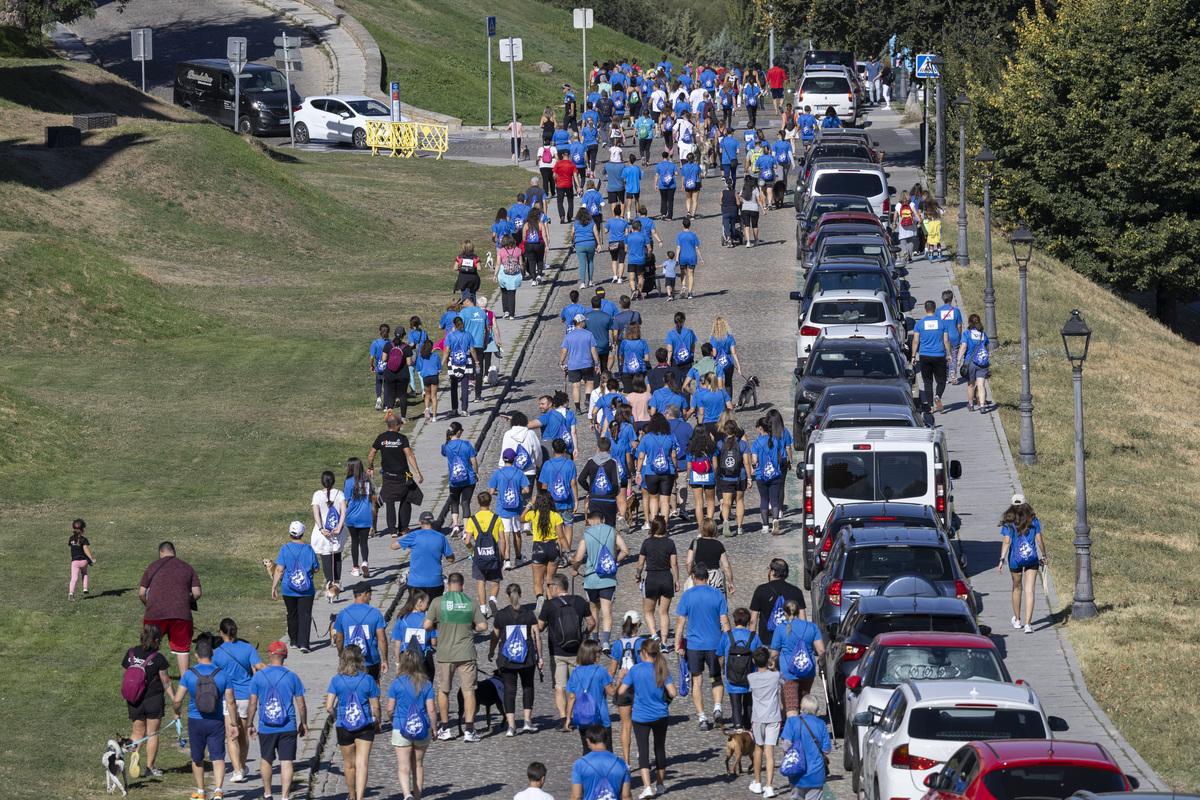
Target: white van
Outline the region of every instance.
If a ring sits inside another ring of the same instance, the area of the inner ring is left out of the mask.
[[[961,476],[961,463],[950,459],[944,430],[940,428],[865,427],[816,430],[810,437],[806,448],[803,481],[805,551],[816,544],[818,534],[817,521],[825,521],[835,505],[863,502],[882,502],[927,505],[933,508],[948,530],[952,528],[953,508],[952,481]]]

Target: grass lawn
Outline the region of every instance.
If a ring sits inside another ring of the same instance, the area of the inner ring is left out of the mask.
[[[349,455],[363,456],[380,427],[365,352],[380,322],[405,325],[414,313],[434,323],[449,295],[451,266],[462,238],[486,236],[494,211],[526,179],[512,172],[450,161],[271,151],[168,106],[146,105],[160,120],[122,120],[117,128],[92,132],[77,151],[48,151],[40,145],[43,125],[67,124],[54,100],[38,90],[68,85],[93,109],[120,106],[121,84],[99,70],[58,62],[0,61],[0,273],[5,276],[0,308],[0,478],[0,660],[7,680],[0,706],[0,780],[14,796],[90,798],[103,794],[97,759],[104,740],[129,727],[119,690],[121,656],[137,641],[142,609],[137,599],[137,581],[160,541],[170,538],[205,583],[196,630],[215,630],[222,616],[233,615],[246,638],[261,648],[283,633],[283,605],[270,602],[260,559],[275,552],[291,519],[311,517],[307,503],[323,469],[342,470]],[[91,595],[67,603],[69,521],[84,517],[96,559]],[[180,793],[192,783],[186,757],[171,745],[159,760],[168,777],[149,789],[156,796]]]
[[[562,104],[562,84],[567,81],[575,88],[581,114],[584,109],[582,35],[572,27],[572,13],[535,0],[512,0],[499,4],[475,0],[442,0],[434,4],[413,0],[346,0],[344,8],[364,24],[378,43],[384,58],[385,81],[400,81],[402,100],[418,107],[459,117],[468,125],[486,125],[488,110],[486,17],[497,16],[496,37],[492,42],[493,96],[493,124],[506,125],[512,116],[509,66],[499,61],[499,39],[511,36],[522,38],[524,60],[515,64],[516,109],[525,124],[535,128],[545,105]],[[662,52],[598,24],[587,32],[587,62],[636,58],[641,65],[656,64]],[[532,65],[540,60],[553,65],[554,73],[542,75]]]
[[[1200,731],[1200,688],[1189,679],[1200,656],[1200,536],[1194,523],[1200,514],[1200,414],[1191,403],[1200,391],[1200,351],[1136,308],[1040,253],[1029,267],[1030,367],[1038,464],[1018,467],[1026,494],[1041,519],[1059,599],[1069,613],[1074,585],[1074,540],[1075,508],[1073,388],[1060,332],[1072,309],[1079,309],[1094,334],[1083,374],[1088,513],[1091,528],[1095,594],[1102,615],[1092,621],[1067,621],[1067,632],[1078,656],[1089,690],[1136,749],[1176,790],[1195,791],[1200,784],[1200,771],[1191,748]],[[993,236],[998,332],[1002,347],[993,353],[991,382],[1014,456],[1018,446],[1019,418],[1016,408],[1020,391],[1018,272],[1007,239],[998,230]],[[970,268],[954,268],[965,297],[964,311],[982,313],[984,276],[981,211],[971,208]]]

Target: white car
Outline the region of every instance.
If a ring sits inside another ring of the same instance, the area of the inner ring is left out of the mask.
[[[844,126],[855,126],[858,122],[858,99],[855,93],[856,78],[843,67],[815,68],[803,74],[795,99],[796,106],[811,106],[814,116],[823,119],[828,108],[832,107]]]
[[[895,690],[881,714],[865,709],[857,713],[853,723],[870,726],[864,739],[859,767],[859,782],[867,800],[917,800],[929,791],[924,782],[927,776],[936,772],[962,746],[971,741],[998,739],[1049,739],[1052,733],[1067,730],[1067,723],[1058,717],[1047,717],[1029,684],[1009,684],[974,680],[922,681],[904,680]]]
[[[886,295],[879,291],[847,290],[834,290],[817,293],[798,319],[799,331],[797,342],[797,365],[801,366],[806,361],[817,338],[822,335],[844,338],[855,336],[874,338],[881,336],[890,336],[903,348],[906,335],[905,322],[894,318]],[[836,334],[826,330],[832,326],[837,327]]]
[[[305,98],[298,111],[294,112],[294,135],[296,143],[303,144],[314,141],[347,142],[357,149],[366,149],[366,121],[371,120],[390,120],[391,109],[381,101],[362,95],[322,95]]]

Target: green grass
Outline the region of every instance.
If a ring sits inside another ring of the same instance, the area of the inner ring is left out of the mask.
[[[509,65],[500,63],[498,39],[510,36],[522,38],[524,60],[515,65],[516,103],[523,122],[535,128],[545,105],[562,104],[562,84],[567,81],[575,88],[581,114],[584,108],[582,45],[581,32],[573,29],[571,13],[534,0],[512,0],[499,4],[476,0],[443,0],[434,4],[413,0],[346,0],[345,9],[363,23],[378,43],[385,60],[385,81],[400,81],[402,100],[415,106],[461,118],[466,125],[486,125],[488,93],[486,16],[497,16],[497,35],[491,44],[493,76],[493,124],[505,125],[512,115]],[[662,52],[610,29],[598,25],[587,32],[587,62],[637,58],[642,65],[658,63]],[[554,73],[542,76],[532,65],[541,60],[554,66]]]
[[[1067,621],[1067,633],[1077,653],[1089,690],[1138,752],[1178,791],[1195,791],[1200,785],[1200,770],[1190,748],[1200,731],[1200,687],[1189,678],[1200,655],[1200,562],[1196,557],[1200,541],[1194,521],[1200,516],[1200,418],[1193,401],[1200,389],[1200,351],[1129,304],[1042,254],[1036,254],[1029,269],[1030,370],[1038,464],[1017,467],[1026,493],[1042,522],[1060,602],[1069,610],[1073,593],[1075,503],[1073,394],[1071,373],[1059,331],[1073,309],[1079,309],[1094,333],[1083,374],[1088,513],[1091,528],[1095,595],[1102,614],[1094,621]],[[993,237],[998,332],[1002,347],[993,357],[992,385],[1013,453],[1017,452],[1019,425],[1019,288],[1017,270],[1007,241],[998,230]],[[970,268],[955,268],[968,311],[982,314],[983,248],[980,209],[971,208]]]
[[[49,86],[67,82],[101,110],[110,78],[96,69],[53,62],[0,62],[0,158],[6,166],[0,177],[0,402],[0,660],[6,680],[0,710],[0,780],[15,797],[97,798],[103,792],[95,762],[102,742],[129,726],[119,692],[121,655],[136,641],[142,615],[136,587],[160,540],[172,539],[205,583],[196,628],[215,629],[222,616],[234,615],[247,639],[261,646],[283,634],[282,606],[269,600],[260,558],[274,554],[289,520],[311,516],[307,503],[322,469],[341,470],[349,455],[363,456],[379,427],[365,351],[380,322],[407,324],[410,314],[436,319],[450,290],[453,258],[463,238],[484,236],[496,209],[526,179],[512,170],[483,168],[461,162],[273,151],[154,102],[146,110],[196,124],[141,119],[87,135],[77,151],[48,151],[39,145],[43,125],[59,123],[55,101],[10,80],[14,73]],[[85,517],[95,556],[92,595],[73,604],[66,601],[70,520]],[[185,791],[191,782],[185,756],[168,746],[160,759],[168,778],[148,791],[160,797]]]

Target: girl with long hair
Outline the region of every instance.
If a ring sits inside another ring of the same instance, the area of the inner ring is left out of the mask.
[[[90,542],[84,534],[86,524],[83,519],[75,519],[72,524],[72,534],[69,539],[70,556],[71,560],[71,576],[69,584],[69,600],[74,601],[76,584],[82,575],[83,594],[88,594],[88,567],[96,562],[90,549]]]
[[[423,663],[416,650],[406,650],[396,660],[397,674],[390,684],[388,692],[387,713],[392,719],[392,741],[397,761],[397,775],[402,797],[420,800],[424,784],[423,761],[427,749],[432,740],[433,722],[436,718],[433,686],[423,670]],[[405,737],[402,730],[410,708],[415,705],[424,716],[428,734],[423,739],[411,740]]]
[[[1011,506],[1004,512],[1001,521],[1001,531],[1003,538],[998,573],[1008,567],[1012,578],[1012,602],[1014,614],[1011,620],[1014,629],[1023,629],[1026,634],[1033,633],[1032,620],[1038,571],[1043,564],[1047,563],[1040,522],[1022,494],[1013,495]]]
[[[548,491],[540,491],[534,497],[532,502],[521,514],[521,522],[530,526],[533,540],[533,584],[536,598],[544,597],[546,582],[556,574],[562,554],[559,542],[563,531],[564,518],[554,509],[554,501]]]
[[[322,489],[314,492],[311,502],[314,524],[312,547],[320,558],[325,579],[327,583],[340,586],[341,580],[342,554],[347,540],[346,529],[347,505],[344,493],[334,487],[335,477],[333,472],[327,470],[322,473],[320,478]]]
[[[646,425],[636,450],[637,458],[634,480],[641,487],[647,523],[644,529],[648,529],[650,519],[661,514],[664,518],[669,512],[669,500],[677,473],[676,455],[678,451],[678,445],[670,431],[669,423],[662,414],[654,414]]]
[[[347,462],[347,469],[344,482],[343,495],[346,500],[346,528],[349,532],[351,555],[352,576],[370,578],[368,563],[369,554],[368,549],[369,536],[373,526],[376,503],[376,492],[374,484],[367,475],[362,463],[358,457],[351,457]]]
[[[510,605],[495,612],[488,652],[488,660],[496,662],[504,686],[503,701],[504,712],[508,724],[506,737],[516,736],[515,709],[518,678],[522,687],[523,732],[534,732],[536,729],[532,722],[532,712],[534,700],[534,670],[542,668],[541,638],[536,632],[538,621],[532,609],[523,608],[521,601],[522,593],[519,583],[510,583],[505,590]],[[524,638],[524,659],[517,660],[510,656],[508,644],[515,637]]]
[[[642,584],[643,612],[651,638],[665,642],[670,636],[669,615],[671,600],[679,590],[677,549],[673,540],[667,537],[667,526],[665,518],[659,515],[650,522],[649,535],[642,543],[637,563],[636,578]]]
[[[613,644],[608,667],[609,675],[615,679],[614,689],[619,686],[628,672],[639,660],[638,652],[646,637],[639,634],[641,626],[641,615],[635,610],[628,610],[623,617],[619,638]],[[629,764],[632,726],[632,697],[627,693],[616,695],[615,702],[621,722],[620,739],[624,761]]]
[[[676,697],[678,692],[672,678],[659,641],[651,639],[643,642],[639,651],[641,661],[630,669],[622,680],[619,693],[633,692],[632,722],[634,735],[638,745],[638,764],[644,788],[641,797],[650,797],[665,791],[666,756],[665,743],[668,724],[668,702]],[[650,739],[652,734],[654,742],[654,757],[657,768],[657,787],[651,783],[650,756]]]
[[[730,413],[728,420],[722,415],[721,431],[722,437],[718,446],[717,459],[718,487],[721,498],[721,510],[722,526],[725,537],[741,535],[745,512],[745,493],[748,487],[748,479],[751,468],[749,464],[749,446],[745,440],[744,433]],[[730,516],[735,513],[736,525],[730,525],[734,518]]]
[[[713,348],[713,355],[718,368],[717,372],[719,381],[717,388],[727,389],[731,386],[733,371],[743,376],[737,351],[735,339],[726,320],[722,317],[718,316],[714,321],[711,331],[709,343]]]
[[[597,245],[600,240],[600,233],[598,225],[587,209],[581,207],[576,213],[572,224],[571,239],[578,261],[581,288],[594,284],[594,262]]]
[[[706,426],[698,426],[694,430],[687,447],[688,469],[688,482],[691,486],[697,517],[710,519],[715,516],[716,504],[716,466],[714,457],[717,450],[716,443],[712,433]]]
[[[436,643],[436,632],[425,632],[422,626],[430,603],[429,595],[424,591],[415,587],[409,587],[409,593],[406,601],[397,613],[391,633],[394,661],[399,662],[403,651],[412,650],[417,654],[421,661],[425,676],[429,679],[434,678],[434,666],[432,662],[432,648]]]
[[[452,524],[450,538],[454,539],[462,533],[462,527],[471,514],[470,507],[473,494],[477,484],[477,474],[478,468],[477,453],[473,445],[462,438],[464,428],[458,421],[452,421],[446,432],[446,440],[441,449],[441,455],[447,459],[447,471],[450,493],[449,505]]]
[[[567,708],[565,717],[569,727],[575,726],[578,730],[585,756],[589,751],[587,733],[588,726],[576,725],[574,718],[574,708],[579,696],[586,692],[595,700],[600,724],[604,729],[605,734],[604,738],[606,749],[612,753],[612,740],[611,719],[608,708],[607,698],[616,695],[618,684],[607,670],[598,664],[601,648],[600,644],[592,639],[582,642],[576,657],[576,668],[572,671],[566,684]]]
[[[770,646],[771,654],[777,660],[784,682],[781,692],[785,716],[790,717],[800,714],[800,699],[811,691],[816,675],[816,665],[825,654],[825,646],[818,626],[804,619],[799,601],[790,598],[782,606],[786,623],[775,628]]]
[[[414,360],[415,371],[419,373],[423,384],[424,416],[426,420],[434,421],[437,417],[437,390],[439,383],[440,373],[443,367],[443,358],[445,351],[435,352],[433,341],[426,340],[420,347],[419,352]]]
[[[339,656],[337,672],[330,682],[326,697],[326,711],[331,717],[336,713],[335,732],[344,763],[344,772],[349,800],[363,800],[365,795],[369,758],[374,739],[381,729],[380,692],[375,680],[363,670],[363,651],[356,645],[346,645]]]
[[[160,728],[166,707],[165,698],[172,695],[171,679],[168,673],[169,663],[160,651],[164,632],[154,623],[145,623],[143,627],[138,645],[127,652],[121,664],[123,668],[140,665],[146,673],[144,692],[138,703],[127,703],[128,716],[132,723],[131,738],[137,742],[148,736],[144,743],[146,755],[144,770],[146,776],[161,777],[164,773],[155,766],[159,743],[156,735]],[[143,744],[137,744],[133,750],[139,751]]]
[[[780,535],[781,514],[780,503],[784,479],[783,466],[786,456],[783,451],[785,447],[782,441],[771,435],[769,421],[764,417],[758,420],[756,424],[758,435],[750,447],[750,455],[760,499],[760,513],[764,530],[769,526],[774,535]]]

